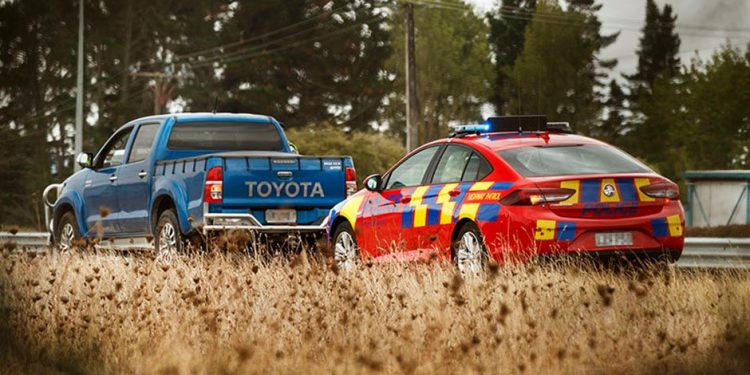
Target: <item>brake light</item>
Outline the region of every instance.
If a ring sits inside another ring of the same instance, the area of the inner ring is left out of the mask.
[[[560,202],[566,200],[576,193],[576,191],[572,189],[560,188],[522,188],[513,192],[501,200],[501,204],[506,205],[535,205],[539,204]]]
[[[207,172],[206,177],[204,195],[204,203],[223,203],[223,171],[222,167],[213,167]]]
[[[346,195],[347,197],[352,195],[356,193],[357,189],[356,175],[356,171],[354,167],[345,167]]]
[[[643,186],[640,189],[643,193],[650,197],[654,198],[675,199],[679,199],[680,195],[679,191],[679,187],[675,184],[667,182],[660,182],[654,184]]]

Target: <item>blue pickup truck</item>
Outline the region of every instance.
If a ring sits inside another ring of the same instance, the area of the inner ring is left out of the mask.
[[[84,168],[65,180],[52,210],[50,229],[54,243],[64,250],[74,246],[79,238],[98,238],[112,242],[134,243],[134,239],[153,238],[157,254],[172,254],[182,251],[186,239],[197,233],[202,239],[211,232],[236,229],[285,235],[296,234],[324,234],[329,208],[356,191],[356,175],[352,159],[347,156],[300,156],[288,141],[279,122],[267,115],[195,113],[146,117],[132,121],[118,129],[95,155],[86,153],[79,154],[76,161]]]

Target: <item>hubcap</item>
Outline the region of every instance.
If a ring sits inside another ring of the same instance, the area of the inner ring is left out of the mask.
[[[177,236],[175,227],[170,223],[165,223],[162,227],[159,236],[158,257],[165,260],[169,260],[176,252],[177,248]]]
[[[356,263],[357,251],[357,246],[351,235],[347,232],[341,232],[336,239],[334,249],[334,260],[339,268],[348,271],[353,269]]]
[[[65,223],[61,230],[60,235],[59,246],[62,251],[69,251],[72,247],[73,241],[75,237],[74,229],[72,223]]]
[[[459,242],[456,254],[456,262],[459,269],[462,273],[477,273],[481,271],[483,266],[483,250],[481,242],[473,232],[468,232],[463,234]]]

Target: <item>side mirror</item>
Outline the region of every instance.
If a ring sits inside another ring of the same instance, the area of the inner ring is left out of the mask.
[[[80,167],[85,168],[90,168],[92,165],[93,154],[89,153],[86,153],[82,152],[82,153],[77,154],[76,161]]]
[[[371,175],[366,178],[365,177],[364,184],[365,188],[370,191],[377,192],[382,191],[382,178],[380,175],[374,174],[376,175]]]
[[[299,155],[299,152],[298,147],[294,144],[290,142],[289,145],[292,152],[293,153]]]

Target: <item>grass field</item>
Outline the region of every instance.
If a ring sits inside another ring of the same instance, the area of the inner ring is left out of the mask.
[[[527,373],[664,373],[687,374],[724,373],[746,374],[750,365],[750,275],[743,272],[694,272],[671,268],[636,271],[595,270],[587,266],[533,265],[491,269],[486,276],[462,278],[445,264],[366,266],[347,274],[302,256],[289,261],[277,261],[265,265],[237,255],[199,255],[163,264],[147,257],[100,254],[5,254],[0,261],[0,371],[11,373],[107,373],[170,374],[257,373]]]

